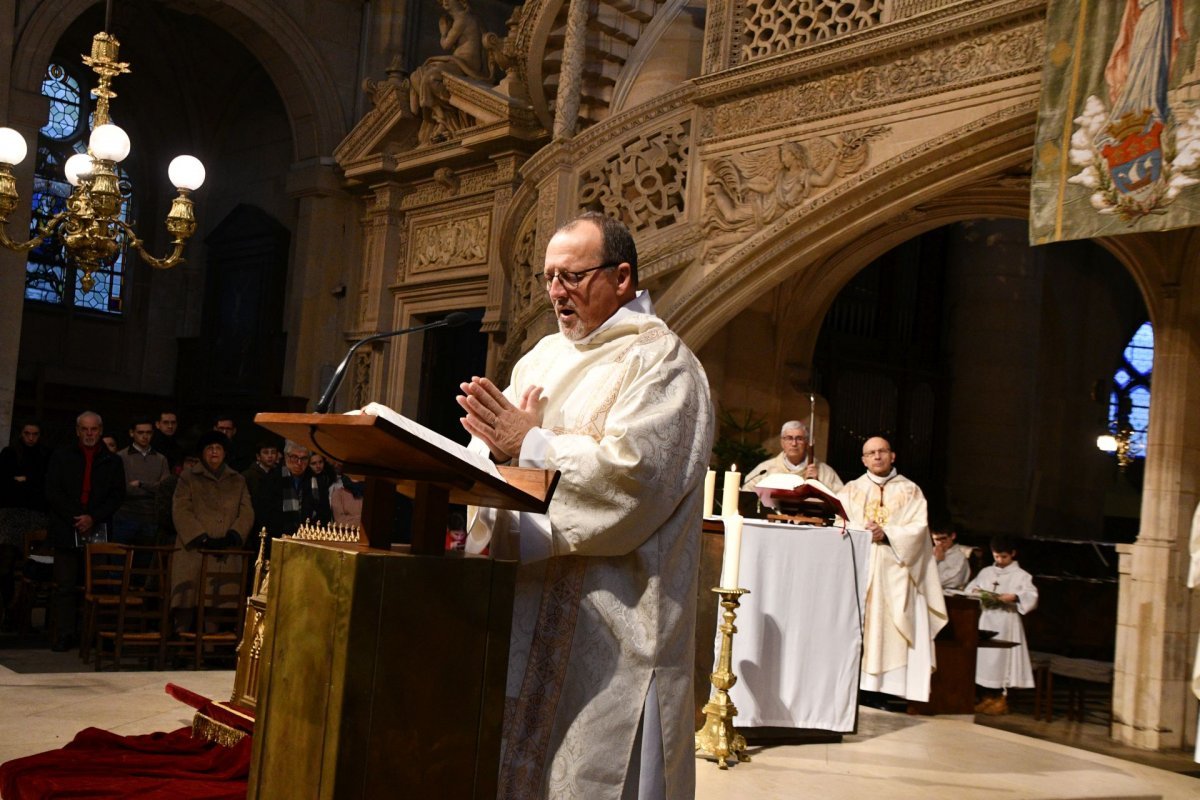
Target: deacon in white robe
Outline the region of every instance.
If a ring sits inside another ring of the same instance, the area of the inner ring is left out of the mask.
[[[818,480],[835,493],[842,488],[843,483],[837,473],[827,464],[823,462],[814,463],[809,457],[808,446],[809,431],[806,423],[797,419],[783,423],[780,435],[781,452],[775,456],[762,462],[749,472],[741,490],[751,490],[766,476],[774,474],[791,474],[798,475],[806,479],[812,478]]]
[[[867,473],[845,485],[838,495],[846,511],[848,525],[871,532],[872,540],[863,628],[864,637],[860,687],[920,702],[928,702],[931,673],[936,666],[933,639],[946,622],[945,606],[928,530],[926,501],[919,487],[893,469],[895,455],[886,439],[874,436],[863,445],[863,460]]]
[[[985,568],[968,584],[966,591],[972,594],[986,594],[981,602],[983,606],[979,623],[979,630],[997,631],[997,640],[1017,643],[1013,648],[980,648],[977,655],[976,684],[992,689],[1033,688],[1034,682],[1029,651],[1024,632],[1021,617],[1038,607],[1038,591],[1029,573],[1021,568],[1014,559],[1015,551],[1010,544],[1001,544],[993,540],[993,565]]]
[[[515,456],[521,465],[557,469],[562,473],[547,516],[480,509],[470,523],[467,550],[477,552],[489,543],[494,557],[520,559],[511,641],[499,797],[595,800],[633,798],[690,798],[694,796],[693,683],[695,604],[704,478],[712,449],[713,417],[706,375],[696,357],[654,314],[647,295],[636,291],[636,250],[625,226],[592,213],[558,230],[548,245],[544,271],[561,332],[542,339],[515,367],[504,394],[484,378],[463,385],[464,426],[500,461]]]

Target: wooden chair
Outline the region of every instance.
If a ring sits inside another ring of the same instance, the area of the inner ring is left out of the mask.
[[[89,661],[93,643],[98,643],[99,631],[115,629],[123,584],[125,580],[127,549],[124,545],[113,543],[88,543],[85,552],[84,609],[82,634],[80,638],[80,656],[85,662]]]
[[[96,670],[102,669],[106,658],[111,657],[113,667],[120,669],[126,659],[133,658],[143,660],[153,669],[160,669],[165,661],[169,627],[169,609],[171,562],[176,548],[172,546],[126,546],[121,587],[117,607],[116,622],[114,628],[98,630],[96,636]]]
[[[32,613],[38,607],[44,608],[45,620],[43,627],[53,640],[55,634],[51,612],[53,605],[51,601],[54,585],[52,576],[53,566],[53,551],[49,544],[47,530],[43,528],[25,532],[23,539],[23,549],[22,570],[17,579],[11,607],[20,637],[28,636],[32,630]]]
[[[207,652],[215,656],[223,653],[233,660],[242,637],[246,608],[248,579],[253,553],[242,550],[199,550],[202,557],[196,590],[196,614],[194,630],[179,632],[180,646],[191,649],[195,669],[201,669]]]

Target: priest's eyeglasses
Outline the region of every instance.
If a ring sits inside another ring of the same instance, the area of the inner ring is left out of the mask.
[[[564,288],[569,289],[577,288],[587,274],[595,271],[619,266],[621,262],[608,262],[580,271],[567,271],[559,270],[549,273],[544,273],[544,282],[546,291],[550,291],[554,280],[557,279]]]

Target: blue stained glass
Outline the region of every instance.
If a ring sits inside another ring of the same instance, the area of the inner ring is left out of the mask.
[[[1153,333],[1151,324],[1147,321],[1136,331],[1125,350],[1125,358],[1133,368],[1144,375],[1148,375],[1153,368]]]
[[[1111,430],[1116,431],[1121,424],[1127,423],[1131,429],[1130,442],[1130,454],[1144,458],[1149,423],[1150,391],[1153,362],[1153,331],[1150,323],[1146,322],[1137,329],[1124,350],[1125,364],[1116,370],[1113,376],[1114,391],[1109,394],[1108,415]],[[1123,421],[1120,417],[1122,405],[1127,411],[1129,417]]]
[[[42,83],[42,93],[49,101],[49,117],[39,136],[32,203],[31,233],[64,209],[73,188],[64,179],[62,166],[70,155],[87,152],[87,133],[95,119],[90,97],[80,89],[81,82],[62,65],[51,64]],[[30,251],[27,263],[25,297],[30,300],[72,306],[106,314],[122,314],[124,282],[124,252],[119,253],[109,264],[101,264],[92,275],[94,283],[90,291],[84,292],[81,285],[83,273],[70,258],[59,241],[51,240]],[[123,200],[119,214],[122,220],[128,222],[133,214],[130,204],[130,188],[127,174],[118,172]]]
[[[41,93],[50,99],[48,119],[40,132],[48,138],[65,141],[79,130],[81,94],[78,82],[59,65],[51,64],[42,83]]]

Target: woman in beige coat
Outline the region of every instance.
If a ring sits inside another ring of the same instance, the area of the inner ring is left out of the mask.
[[[199,443],[201,463],[184,470],[180,477],[173,500],[173,519],[182,549],[175,554],[172,566],[172,584],[171,605],[178,629],[190,629],[197,602],[196,588],[202,559],[199,549],[240,549],[254,521],[254,512],[245,479],[224,463],[230,442],[221,432],[211,431],[202,436]]]

